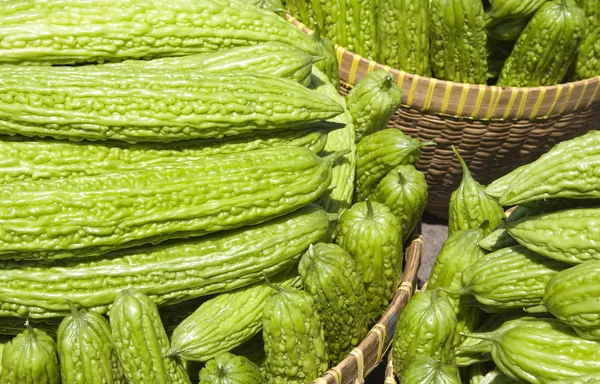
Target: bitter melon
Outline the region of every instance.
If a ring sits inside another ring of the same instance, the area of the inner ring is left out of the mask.
[[[586,35],[577,53],[574,68],[574,79],[579,80],[591,78],[600,75],[600,2],[592,0],[579,0],[579,4],[584,10],[587,17],[588,27]]]
[[[594,374],[585,375],[570,379],[553,381],[549,383],[552,384],[599,384],[600,382],[600,373],[592,373]]]
[[[512,171],[504,175],[490,183],[485,189],[486,194],[494,198],[499,199],[503,195],[510,185],[510,184],[520,171],[526,168],[529,164],[525,164],[520,166]]]
[[[426,356],[415,359],[410,365],[403,376],[402,383],[411,384],[461,384],[460,376],[456,365],[450,364],[445,364],[440,361],[430,357]]]
[[[225,352],[208,361],[204,367],[199,371],[199,384],[265,384],[265,379],[262,374],[259,367],[243,356],[238,356]]]
[[[509,20],[522,19],[535,14],[548,0],[493,0],[491,3],[491,8],[488,15],[493,19],[498,20]]]

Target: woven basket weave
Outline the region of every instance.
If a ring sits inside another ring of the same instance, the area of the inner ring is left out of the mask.
[[[381,69],[388,71],[395,77],[403,92],[402,106],[394,115],[388,125],[424,141],[436,141],[437,147],[423,147],[421,159],[417,167],[425,172],[430,191],[430,195],[427,212],[443,218],[447,218],[449,197],[460,182],[462,172],[450,146],[455,145],[467,163],[475,179],[482,184],[487,184],[521,165],[531,162],[559,142],[573,138],[600,127],[600,76],[582,81],[546,87],[522,88],[461,84],[424,77],[397,70],[366,59],[337,46],[337,57],[340,70],[341,87],[340,91],[343,95],[369,72]],[[288,14],[289,20],[307,33],[313,32]]]

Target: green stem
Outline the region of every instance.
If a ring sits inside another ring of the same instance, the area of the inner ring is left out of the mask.
[[[385,91],[389,90],[391,87],[393,83],[393,76],[388,74],[389,75],[386,75],[381,86],[382,90]]]
[[[372,204],[368,198],[365,201],[367,208],[367,219],[369,220],[373,220],[374,218],[374,211],[372,205]]]
[[[461,165],[461,166],[463,173],[463,180],[465,180],[471,178],[471,175],[469,170],[464,160],[453,144],[452,147],[451,145],[452,150],[457,157]]]

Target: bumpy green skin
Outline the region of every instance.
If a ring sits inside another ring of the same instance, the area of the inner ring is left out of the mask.
[[[462,288],[461,279],[463,271],[484,256],[483,251],[477,245],[478,241],[483,238],[488,231],[487,227],[481,226],[468,230],[459,231],[451,235],[444,243],[439,253],[433,266],[427,286],[427,290],[432,290],[441,288],[452,291]],[[480,316],[480,309],[468,302],[467,296],[454,297],[450,296],[448,299],[455,312],[457,320],[457,325],[456,332],[454,336],[454,345],[458,345],[463,338],[460,332],[471,332],[475,330]]]
[[[577,208],[558,211],[525,218],[514,222],[507,222],[506,226],[509,234],[521,244],[531,250],[549,258],[573,264],[578,264],[589,260],[600,259],[600,245],[597,240],[600,233],[600,228],[598,224],[600,212],[600,208]]]
[[[171,348],[168,355],[178,356],[188,361],[207,361],[244,343],[261,330],[263,321],[262,316],[266,299],[275,291],[269,284],[263,281],[229,292],[222,293],[206,301],[176,327],[171,336]],[[296,276],[286,277],[286,273],[271,280],[271,283],[283,286],[298,286],[300,279]]]
[[[550,312],[564,323],[573,327],[582,338],[600,340],[600,260],[595,260],[564,270],[553,277],[546,286],[543,298],[544,305]]]
[[[378,14],[377,26],[378,24],[377,37],[379,48],[378,62],[403,71],[427,77],[431,77],[431,70],[429,53],[430,49],[429,27],[429,0],[399,0],[389,1],[377,0]]]
[[[493,0],[491,3],[491,8],[489,12],[490,17],[496,20],[525,18],[533,15],[549,0]]]
[[[473,334],[472,336],[492,341],[492,356],[495,363],[501,371],[511,378],[520,382],[539,384],[549,383],[556,380],[562,380],[593,373],[600,371],[600,342],[582,339],[568,326],[555,319],[544,319],[522,318],[511,325],[490,333]]]
[[[376,188],[369,196],[369,200],[385,204],[400,221],[401,231],[404,244],[406,242],[417,225],[425,209],[428,196],[428,186],[423,172],[419,171],[412,165],[400,165],[392,170],[378,183]]]
[[[368,322],[372,323],[381,317],[382,313],[389,304],[401,280],[403,259],[402,237],[400,231],[400,221],[385,205],[375,202],[366,201],[354,204],[351,208],[343,213],[339,221],[335,238],[335,242],[349,253],[354,259],[356,269],[364,284],[367,297],[367,302],[364,310],[367,314]]]
[[[487,37],[485,26],[485,16],[483,4],[480,0],[430,0],[431,34],[431,64],[434,76],[439,79],[462,83],[481,84],[487,84],[487,73],[488,69],[486,41]]]
[[[471,294],[484,306],[484,310],[489,311],[515,309],[540,305],[543,297],[546,284],[552,277],[562,270],[568,268],[567,264],[547,258],[530,251],[523,246],[517,245],[487,254],[469,267],[465,269],[461,277],[462,285],[466,292]]]
[[[354,260],[347,251],[335,244],[317,243],[304,254],[298,266],[298,270],[302,278],[305,291],[311,294],[314,300],[316,309],[322,319],[326,319],[323,324],[329,355],[332,365],[336,365],[344,359],[352,349],[358,345],[367,333],[369,324],[365,308],[367,304],[367,297],[361,276],[357,273]]]
[[[27,326],[27,329],[20,333],[5,345],[2,354],[2,368],[0,378],[0,383],[5,384],[61,384],[60,370],[56,350],[56,344],[54,340],[43,331]]]
[[[258,366],[243,356],[238,356],[225,352],[208,361],[205,366],[199,373],[199,384],[266,384],[265,380]]]
[[[505,227],[504,223],[501,223],[495,230],[485,237],[478,242],[478,245],[482,248],[487,251],[496,251],[511,246],[518,245],[518,242],[511,237]]]
[[[510,185],[513,180],[515,179],[519,172],[526,168],[529,164],[525,164],[502,176],[486,186],[485,191],[486,194],[494,198],[499,199],[503,195]]]
[[[116,350],[123,369],[124,377],[131,383],[153,383],[175,384],[190,383],[190,379],[187,374],[183,365],[177,360],[166,355],[169,349],[169,339],[161,322],[157,307],[148,296],[134,289],[125,289],[119,293],[110,311],[110,326]]]
[[[329,360],[327,348],[324,338],[323,320],[315,310],[314,301],[309,293],[297,290],[285,288],[281,288],[268,298],[264,308],[263,323],[263,338],[266,357],[265,364],[265,376],[269,384],[305,384],[316,378],[320,377],[327,369]]]
[[[322,159],[306,148],[275,148],[242,153],[188,158],[181,160],[176,157],[145,167],[144,171],[134,170],[56,180],[26,181],[3,185],[0,189],[0,197],[11,210],[0,212],[0,258],[41,259],[50,260],[71,257],[99,256],[113,250],[178,238],[186,238],[262,222],[295,210],[312,202],[322,195],[330,184],[336,154]]]
[[[452,345],[456,329],[457,320],[452,306],[443,292],[439,290],[430,291],[418,292],[413,296],[401,313],[397,323],[393,341],[393,361],[395,373],[402,380],[404,374],[413,362],[420,357],[430,357],[440,361],[444,364],[453,363]]]
[[[206,296],[197,298],[190,299],[174,304],[159,306],[160,317],[167,333],[171,334],[174,329],[186,318],[194,312],[201,304],[207,300]]]
[[[72,260],[29,263],[6,261],[0,263],[0,315],[38,318],[62,316],[71,312],[66,299],[70,300],[79,307],[90,309],[105,314],[119,291],[127,287],[134,287],[149,295],[157,305],[173,304],[202,296],[236,289],[257,282],[267,276],[284,271],[297,262],[309,245],[318,242],[327,231],[329,224],[327,213],[320,207],[311,205],[279,218],[257,225],[182,242],[175,242],[115,253],[98,260]]]
[[[537,11],[520,36],[514,48],[505,64],[497,82],[498,86],[526,87],[547,86],[561,83],[567,74],[570,66],[587,32],[587,24],[584,11],[575,4],[573,0],[555,0],[547,2]]]
[[[63,384],[122,384],[126,383],[112,338],[110,325],[106,318],[99,314],[94,312],[77,310],[73,308],[72,312],[63,319],[58,329],[57,340],[57,347],[60,364],[61,379]]]
[[[600,131],[595,130],[567,141],[562,142],[556,145],[537,160],[514,171],[505,177],[510,178],[512,173],[515,172],[512,181],[499,198],[499,202],[505,206],[526,203],[531,201],[561,197],[581,199],[588,198],[600,198],[600,177],[594,173],[595,165],[600,160]]]
[[[530,18],[519,18],[504,20],[500,20],[499,22],[491,23],[488,20],[488,27],[487,29],[489,37],[493,40],[497,41],[516,42],[528,23]],[[547,0],[543,0],[542,4]]]
[[[596,384],[600,383],[600,373],[594,373],[596,374],[592,374],[581,376],[576,378],[563,380],[553,381],[549,383],[551,384]]]
[[[463,177],[461,182],[457,189],[451,194],[449,205],[448,230],[449,235],[459,230],[469,229],[477,227],[483,222],[487,220],[490,228],[494,228],[498,226],[505,217],[503,208],[499,205],[497,201],[485,194],[485,187],[478,183],[472,176],[466,164],[454,146],[453,149],[460,162],[463,173]]]
[[[357,145],[356,188],[356,197],[357,201],[363,201],[371,194],[378,184],[391,170],[400,165],[414,165],[419,160],[421,147],[431,143],[424,143],[405,134],[401,130],[393,128],[387,128],[364,137]]]
[[[403,377],[402,382],[409,384],[460,384],[461,382],[457,366],[452,364],[445,364],[440,361],[430,357],[426,356],[415,359],[411,364],[410,364]]]
[[[336,48],[333,42],[329,38],[321,36],[318,28],[315,32],[315,38],[318,42],[321,49],[321,54],[322,60],[315,62],[314,66],[325,74],[336,90],[339,89],[340,82],[339,67],[337,60]],[[337,101],[335,97],[329,96],[333,99]],[[341,102],[340,105],[344,105]]]
[[[1,61],[13,63],[26,62],[65,64],[88,62],[116,61],[131,58],[149,58],[165,56],[181,56],[239,46],[255,45],[267,41],[275,41],[289,44],[312,55],[319,55],[319,50],[314,40],[279,15],[243,1],[231,0],[182,1],[156,0],[96,0],[92,2],[74,3],[69,0],[29,0],[17,2],[1,2],[0,7],[0,39],[3,43],[0,52]],[[252,23],[230,23],[241,18],[252,20]],[[173,28],[186,32],[173,36]]]
[[[98,140],[118,140],[128,142],[167,142],[200,138],[216,138],[241,134],[259,130],[275,131],[303,126],[336,116],[345,110],[336,102],[292,80],[254,73],[235,73],[205,74],[200,71],[190,71],[164,67],[155,71],[126,70],[122,67],[108,66],[97,66],[93,71],[84,66],[68,67],[47,67],[2,65],[0,69],[0,76],[7,76],[4,85],[5,96],[0,101],[0,133],[10,135],[38,136],[79,141],[83,139]],[[52,124],[47,124],[48,116],[53,116]]]
[[[588,26],[587,32],[582,44],[577,54],[574,67],[574,79],[579,80],[591,78],[600,75],[600,3],[593,0],[579,0],[579,5],[585,10],[587,18]]]
[[[393,114],[400,106],[402,99],[402,91],[395,81],[393,77],[389,72],[382,70],[371,72],[361,79],[350,91],[346,97],[347,106],[355,126],[356,138],[358,143],[363,137],[386,128],[389,121]]]
[[[516,384],[518,383],[497,369],[494,369],[484,376],[482,380],[476,384]]]

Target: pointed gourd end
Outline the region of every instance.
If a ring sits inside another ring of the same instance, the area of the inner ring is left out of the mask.
[[[331,159],[331,161],[335,163],[337,161],[343,157],[344,156],[351,152],[351,150],[347,149],[343,150],[342,150],[334,152],[326,156],[325,159]]]
[[[366,197],[365,202],[367,209],[367,219],[369,220],[373,220],[374,218],[374,212],[372,204],[369,198],[367,198]]]
[[[452,145],[451,148],[454,153],[459,161],[460,164],[463,172],[463,180],[465,180],[471,178],[471,174],[464,160],[454,145]]]
[[[540,305],[524,308],[522,309],[527,313],[538,314],[542,313],[546,313],[549,311],[548,310],[545,305],[542,304]]]
[[[382,90],[386,91],[390,89],[393,83],[394,78],[393,77],[391,74],[389,74],[384,77],[381,88],[382,88]]]

